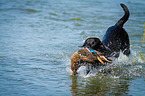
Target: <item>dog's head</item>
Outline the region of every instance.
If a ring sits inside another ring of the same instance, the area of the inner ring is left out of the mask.
[[[95,37],[91,37],[87,39],[86,38],[85,44],[84,42],[83,46],[80,47],[85,47],[99,51],[101,51],[101,50],[104,46],[104,45],[100,40],[100,39]]]

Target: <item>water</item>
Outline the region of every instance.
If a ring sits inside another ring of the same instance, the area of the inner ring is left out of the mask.
[[[129,9],[131,14],[128,22],[124,26],[130,37],[132,55],[128,58],[121,54],[120,57],[111,64],[100,68],[91,72],[89,75],[85,75],[84,67],[79,68],[79,76],[72,76],[70,73],[70,62],[71,56],[75,51],[79,50],[78,46],[82,45],[84,40],[88,37],[93,36],[98,36],[101,40],[105,33],[106,29],[110,26],[114,25],[117,21],[124,13],[122,9],[119,4],[122,3],[122,0],[82,0],[84,1],[78,0],[0,0],[0,96],[23,96],[21,95],[29,96],[33,95],[40,96],[54,96],[89,95],[96,95],[100,96],[105,95],[129,95],[136,96],[145,94],[145,35],[144,31],[145,23],[145,10],[145,0],[128,0],[123,2],[127,5]],[[111,73],[106,73],[105,70],[111,70]]]

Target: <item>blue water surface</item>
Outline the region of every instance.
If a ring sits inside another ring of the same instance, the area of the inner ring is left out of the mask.
[[[124,95],[139,96],[143,96],[145,93],[145,36],[145,0],[77,0],[0,0],[0,96],[68,96],[74,96],[78,95],[85,96],[102,96],[107,95],[120,96]],[[119,3],[123,3],[127,5],[130,11],[130,17],[127,23],[125,23],[124,28],[128,33],[130,38],[131,48],[131,56],[127,57],[121,54],[119,58],[117,59],[111,64],[100,68],[87,75],[85,75],[83,67],[80,69],[78,76],[72,76],[70,72],[70,62],[72,54],[81,48],[77,47],[82,45],[84,40],[89,37],[94,36],[98,37],[102,39],[108,27],[113,25],[122,17],[124,13]],[[104,73],[104,71],[110,69],[112,72],[108,74]]]

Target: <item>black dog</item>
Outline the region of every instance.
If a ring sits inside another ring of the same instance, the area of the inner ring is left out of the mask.
[[[77,74],[77,71],[80,66],[87,65],[89,63],[91,63],[91,66],[96,66],[100,63],[104,64],[103,60],[104,61],[107,62],[111,62],[111,60],[107,58],[110,57],[114,57],[118,58],[120,53],[120,51],[124,52],[122,53],[128,56],[130,55],[130,46],[129,37],[127,33],[124,29],[123,27],[124,23],[128,20],[129,16],[129,11],[127,7],[123,4],[121,4],[121,6],[125,12],[124,16],[113,26],[108,28],[103,38],[103,39],[102,43],[99,38],[93,37],[87,39],[83,45],[84,49],[82,49],[74,53],[71,60],[71,66],[72,72],[74,75]],[[89,69],[87,73],[90,71]],[[101,62],[98,62],[99,61]]]
[[[128,56],[130,55],[130,48],[129,37],[127,33],[123,27],[124,23],[128,20],[129,16],[129,11],[127,7],[123,4],[121,4],[121,5],[125,12],[125,14],[115,25],[108,28],[103,38],[103,39],[102,43],[99,38],[89,38],[87,39],[82,47],[84,47],[91,48],[100,52],[104,53],[104,56],[107,57],[117,57],[115,58],[119,57],[120,51],[124,52],[122,53]]]

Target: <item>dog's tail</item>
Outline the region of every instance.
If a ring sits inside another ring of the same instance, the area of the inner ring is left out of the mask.
[[[128,20],[129,16],[129,11],[127,7],[125,6],[127,5],[121,4],[120,4],[123,9],[125,12],[124,16],[114,25],[123,27],[124,23]]]

